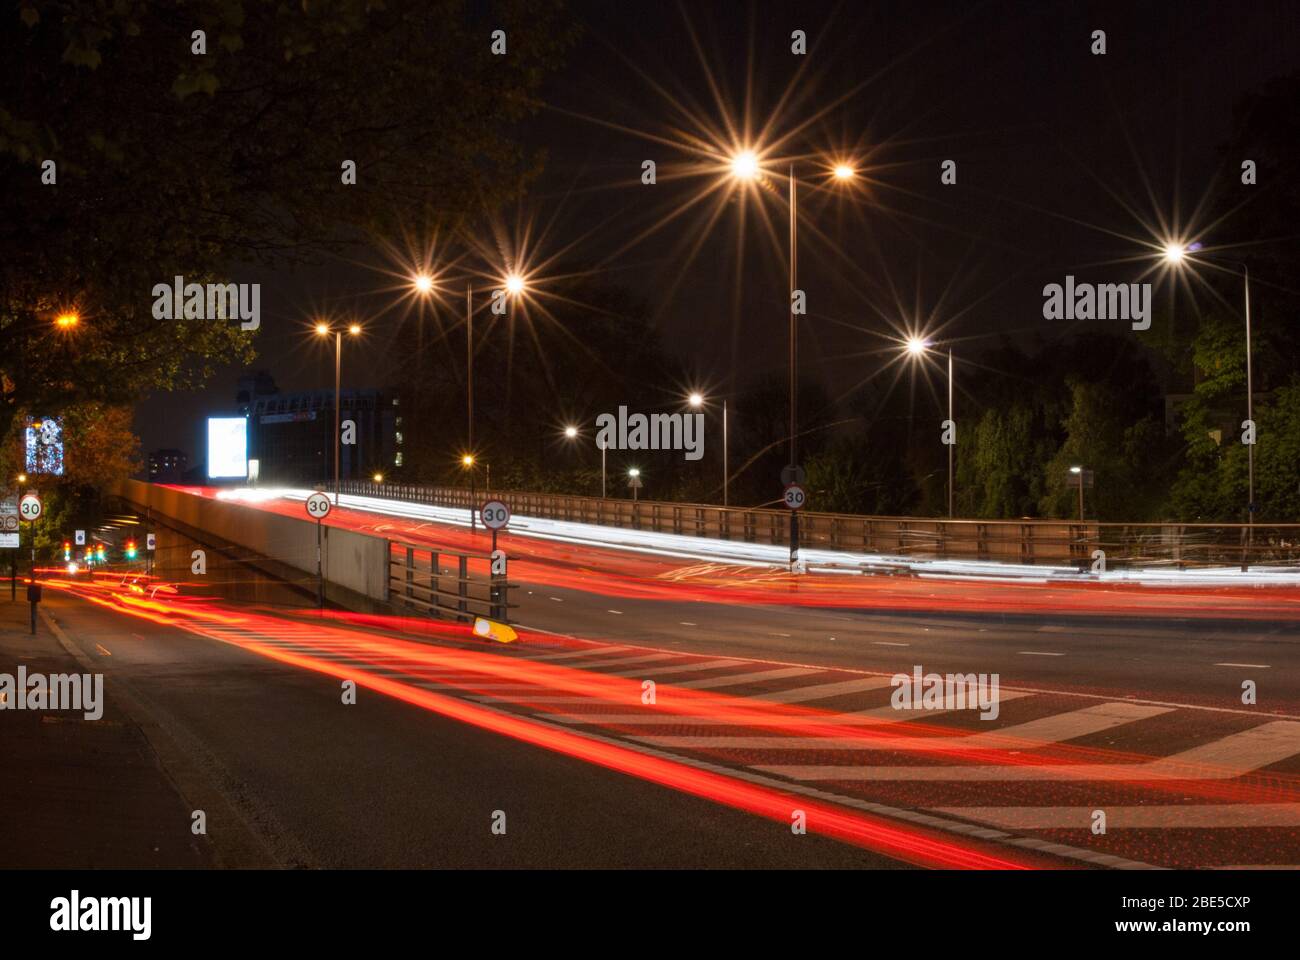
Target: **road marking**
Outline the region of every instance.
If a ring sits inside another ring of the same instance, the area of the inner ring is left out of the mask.
[[[101,655],[106,656],[110,656],[112,655],[110,651],[100,644],[96,642],[95,646]]]
[[[1152,708],[1122,703],[1112,703],[1047,717],[999,730],[962,736],[926,737],[863,734],[843,737],[641,736],[633,739],[662,747],[675,748],[806,750],[887,750],[905,752],[950,752],[984,750],[1030,750],[1103,731],[1124,724],[1170,712],[1168,708]]]
[[[729,686],[734,686],[805,675],[819,671],[810,668],[793,667],[773,670],[752,671],[740,674],[731,674],[726,676],[686,682],[673,685],[682,689],[711,689]]]
[[[1265,724],[1174,755],[1140,763],[1122,764],[1094,764],[919,766],[755,765],[753,769],[801,780],[871,781],[953,781],[976,782],[1016,781],[1109,781],[1224,780],[1234,778],[1300,753],[1300,722],[1281,721]]]
[[[649,673],[652,678],[683,673],[696,672],[737,666],[738,660],[728,658],[724,659],[711,660],[673,667],[654,667],[651,671],[637,670],[607,674],[608,676],[625,677],[643,676]]]
[[[1263,669],[1271,668],[1269,665],[1238,663],[1215,663],[1214,666],[1242,668]]]
[[[596,646],[576,651],[557,652],[534,656],[525,657],[532,661],[546,661],[589,656],[624,651],[632,651],[639,648],[631,648],[624,645],[609,645],[607,646]]]
[[[612,614],[619,615],[623,615],[622,611],[611,609],[609,609],[605,612]]]
[[[693,622],[681,621],[678,625],[692,626],[696,626],[697,624]]]
[[[914,710],[902,710],[887,706],[850,713],[758,714],[740,721],[735,719],[677,713],[647,712],[643,714],[567,714],[562,712],[539,715],[550,721],[571,724],[593,724],[598,723],[670,726],[738,726],[759,728],[776,726],[788,729],[796,729],[801,726],[877,726],[881,724],[922,720],[948,713],[948,709]],[[1000,703],[1030,695],[1018,692],[1001,690],[999,694]],[[579,700],[561,701],[557,700],[550,702],[587,703]],[[757,705],[758,698],[749,698]]]
[[[772,633],[769,635],[784,638],[790,638],[792,634],[784,633]]]
[[[935,812],[1014,830],[1063,829],[1092,829],[1094,811],[1098,809],[1105,811],[1107,831],[1121,829],[1300,827],[1300,803],[1261,803],[1256,804],[1212,804],[1133,806],[1111,806],[1100,804],[1090,807],[953,807],[932,808]]]
[[[592,668],[602,666],[621,666],[670,659],[674,659],[677,655],[669,653],[658,653],[631,657],[623,656],[612,658],[605,660],[585,661],[578,665],[574,665],[574,669],[586,670]]]
[[[761,694],[758,699],[776,703],[790,704],[828,698],[890,686],[893,678],[879,677],[868,677],[859,679],[814,685],[781,692]]]
[[[557,602],[563,602],[562,598],[551,596],[553,597],[549,597],[550,600]]]
[[[1019,655],[1044,656],[1057,657],[1066,655],[1064,653],[1058,652],[1023,651],[1018,651]]]
[[[878,645],[884,645],[900,647],[907,647],[911,644],[902,642],[878,641],[870,641],[870,643]]]

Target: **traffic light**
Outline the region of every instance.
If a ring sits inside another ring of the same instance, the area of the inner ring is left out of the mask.
[[[102,563],[106,558],[106,547],[101,543],[96,545],[95,550],[95,559]]]
[[[63,543],[63,558],[66,563],[71,561],[71,542],[66,540]]]
[[[126,545],[126,557],[128,560],[132,560],[136,559],[137,551],[136,541],[132,538],[127,540]]]

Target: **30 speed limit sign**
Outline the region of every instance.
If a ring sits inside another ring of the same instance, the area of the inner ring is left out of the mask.
[[[19,502],[19,515],[21,519],[29,522],[37,520],[43,514],[43,504],[41,498],[36,493],[29,493],[22,496]]]
[[[310,517],[319,521],[324,519],[330,511],[332,506],[329,498],[325,493],[317,492],[308,497],[305,504],[306,511]]]
[[[497,500],[491,500],[484,503],[480,509],[480,513],[485,526],[492,530],[498,530],[504,528],[508,525],[511,515],[509,508],[504,502]]]
[[[799,510],[804,506],[806,498],[805,492],[802,486],[798,484],[793,483],[786,486],[783,495],[783,502],[790,510]]]

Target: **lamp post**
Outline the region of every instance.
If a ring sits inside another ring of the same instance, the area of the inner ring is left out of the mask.
[[[1077,465],[1069,467],[1070,473],[1076,476],[1077,480],[1078,498],[1078,520],[1082,523],[1084,519],[1084,472],[1083,467]]]
[[[723,507],[729,506],[729,465],[728,442],[728,410],[727,401],[724,397],[722,404],[723,453],[722,459],[723,471]],[[687,399],[689,404],[693,408],[698,409],[704,405],[706,399],[698,392],[692,392]]]
[[[955,477],[954,471],[955,455],[955,443],[948,443],[948,456],[947,508],[949,520],[954,518]],[[953,354],[950,348],[947,352],[947,419],[955,431]],[[914,357],[920,357],[927,353],[932,345],[929,340],[914,336],[905,341],[905,350]]]
[[[798,226],[798,194],[794,163],[788,167],[788,190],[789,218],[788,251],[790,312],[789,317],[789,470],[792,475],[797,467],[797,367],[798,359],[797,315],[795,311],[794,292],[798,287],[797,276]],[[739,181],[754,181],[760,179],[764,173],[760,159],[753,150],[742,150],[730,159],[730,174]],[[798,510],[791,510],[789,526],[789,564],[793,570],[798,562],[799,546]],[[834,179],[842,182],[852,180],[857,174],[850,164],[838,163],[831,170]]]
[[[335,391],[334,414],[334,505],[338,506],[340,478],[341,440],[340,408],[341,404],[341,346],[342,330],[333,329],[326,323],[320,322],[315,325],[315,333],[320,336],[328,336],[332,331],[335,341]],[[357,336],[362,332],[359,324],[353,323],[348,326],[348,335]]]
[[[1244,304],[1247,419],[1252,429],[1252,442],[1247,445],[1248,469],[1248,494],[1245,550],[1243,555],[1241,568],[1243,572],[1248,569],[1250,552],[1253,546],[1253,530],[1256,507],[1254,492],[1254,444],[1252,334],[1251,328],[1250,281],[1248,265],[1244,262],[1224,258],[1214,257],[1216,261],[1228,264],[1239,271],[1243,281]],[[1169,243],[1164,248],[1163,259],[1176,268],[1181,268],[1187,259],[1187,254],[1201,250],[1199,242],[1186,246],[1180,243]]]

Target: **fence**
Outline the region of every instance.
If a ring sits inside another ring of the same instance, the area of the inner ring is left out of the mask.
[[[923,559],[998,561],[1031,564],[1092,564],[1095,550],[1105,552],[1107,565],[1168,565],[1180,568],[1209,565],[1300,563],[1300,524],[1103,523],[1054,520],[981,520],[862,516],[802,511],[800,518],[800,540],[803,547]],[[787,510],[617,499],[495,490],[490,495],[506,502],[514,513],[531,517],[737,541],[777,545],[788,543],[789,516]],[[469,489],[347,481],[340,486],[343,494],[408,501],[441,507],[464,508],[479,504],[489,496],[481,491],[472,499]]]
[[[444,550],[389,540],[389,601],[394,604],[408,606],[434,616],[447,616],[462,621],[471,621],[478,615],[503,623],[508,622],[508,610],[518,605],[509,603],[509,584],[502,564],[501,573],[493,573],[491,557]]]

